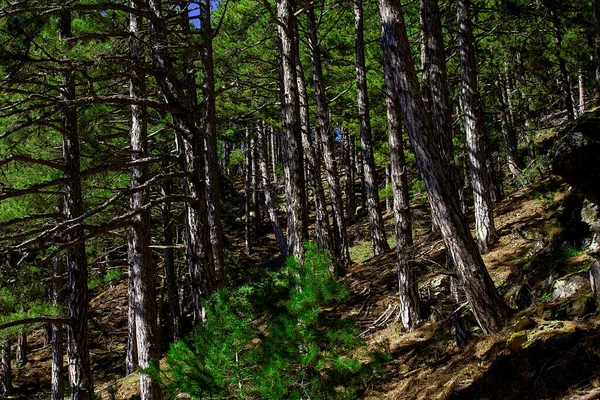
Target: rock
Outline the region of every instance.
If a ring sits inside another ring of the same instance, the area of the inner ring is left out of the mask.
[[[576,191],[595,204],[600,204],[600,108],[582,116],[563,131],[563,136],[557,143],[552,161],[552,169],[553,173],[560,176]]]
[[[563,278],[559,279],[554,282],[553,289],[550,299],[552,301],[566,299],[576,294],[579,291],[590,286],[589,280],[580,275],[570,275]]]
[[[523,345],[527,342],[528,339],[526,331],[521,331],[515,333],[508,338],[506,343],[508,348],[513,352],[516,352],[522,349]]]
[[[526,315],[521,317],[520,317],[515,324],[512,329],[512,331],[517,332],[528,330],[532,329],[536,327],[537,323],[528,316]]]
[[[596,309],[596,302],[594,298],[589,296],[581,296],[573,301],[568,308],[567,312],[571,319],[578,319],[583,317],[595,311]]]
[[[591,202],[586,199],[583,203],[581,212],[581,216],[582,222],[587,224],[592,235],[591,239],[586,244],[584,250],[590,253],[598,253],[600,249],[600,221],[599,206]]]

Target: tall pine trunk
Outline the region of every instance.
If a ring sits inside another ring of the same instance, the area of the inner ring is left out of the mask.
[[[88,317],[89,305],[88,282],[88,272],[85,243],[80,243],[68,249],[66,257],[69,290],[68,309],[68,315],[72,322],[68,330],[68,357],[71,400],[86,400],[91,399],[93,392],[93,385],[89,351]],[[75,107],[66,107],[63,112],[62,119],[63,141],[63,153],[65,177],[65,205],[64,209],[66,218],[72,220],[80,217],[84,211],[81,185],[79,139],[78,128],[78,114]],[[76,97],[74,76],[72,72],[64,71],[61,78],[61,97],[66,101],[73,101]],[[60,35],[63,40],[67,40],[72,37],[70,11],[65,10],[60,13]],[[66,237],[68,241],[77,241],[85,235],[82,226],[70,230]]]
[[[131,171],[131,190],[130,207],[133,215],[129,233],[130,257],[134,297],[135,323],[138,365],[143,369],[150,367],[152,361],[160,358],[160,339],[157,322],[157,302],[151,250],[150,199],[150,190],[147,184],[149,173],[148,163],[144,161],[148,156],[147,112],[145,106],[134,104],[131,109],[130,146],[132,166]],[[130,44],[130,55],[134,64],[141,61],[141,50],[139,44],[142,18],[134,14],[130,14],[129,26],[132,37]],[[142,400],[157,400],[162,399],[162,392],[157,382],[153,381],[147,373],[140,372],[140,391]],[[129,71],[130,81],[130,96],[134,101],[145,97],[145,76],[133,68]],[[132,0],[133,7],[139,10],[142,6],[141,0]]]
[[[217,125],[215,91],[214,62],[212,41],[214,36],[211,24],[211,0],[200,0],[200,27],[202,42],[200,55],[202,61],[203,83],[202,90],[204,98],[204,113],[203,118],[206,164],[205,182],[207,197],[207,212],[210,231],[210,240],[214,262],[214,270],[215,280],[220,283],[225,272],[224,260],[223,237],[221,219],[220,187],[217,145]]]
[[[11,343],[9,339],[6,338],[2,340],[1,349],[1,357],[0,388],[0,394],[4,396],[10,395],[13,389],[12,378],[11,355]]]
[[[321,57],[313,6],[310,1],[306,1],[308,38],[312,69],[312,79],[316,103],[317,114],[319,125],[317,135],[322,145],[323,156],[327,182],[328,183],[333,215],[333,228],[336,258],[340,264],[338,273],[344,273],[346,268],[351,262],[344,215],[342,192],[340,184],[335,154],[334,139],[335,133],[331,126],[322,69]]]
[[[394,82],[392,60],[387,53],[385,44],[382,40],[382,45],[384,52],[384,67],[386,86],[386,103],[388,123],[388,129],[390,156],[390,164],[393,198],[393,207],[395,219],[395,230],[397,261],[397,272],[399,287],[400,313],[401,323],[406,330],[411,331],[417,328],[420,322],[418,287],[414,266],[412,262],[413,256],[412,221],[409,200],[408,178],[406,169],[402,133],[402,119],[397,87]]]
[[[362,0],[354,0],[356,56],[357,90],[357,98],[360,127],[361,146],[363,166],[364,192],[369,218],[374,254],[378,255],[390,249],[386,237],[384,223],[381,214],[376,171],[373,150],[369,103],[368,97],[365,60],[365,48],[363,32],[363,4]]]
[[[461,68],[461,97],[464,114],[464,126],[470,163],[470,170],[473,190],[476,231],[479,247],[482,253],[489,252],[497,240],[497,236],[493,216],[493,207],[491,195],[491,175],[487,163],[489,159],[489,150],[487,146],[484,123],[483,104],[478,87],[477,76],[476,51],[471,18],[471,0],[457,0],[457,12]]]
[[[52,361],[51,374],[51,400],[64,400],[64,328],[62,324],[51,324]],[[65,302],[65,293],[63,287],[65,283],[63,278],[64,272],[64,266],[61,262],[57,256],[53,263],[53,282],[52,286],[54,302],[54,306],[63,307]]]
[[[435,140],[431,121],[426,110],[422,99],[418,80],[410,54],[410,49],[402,12],[399,3],[393,0],[379,0],[380,11],[383,28],[383,41],[384,51],[390,58],[390,75],[397,89],[404,119],[415,154],[418,167],[423,177],[432,210],[439,224],[444,242],[452,257],[456,270],[476,319],[485,333],[497,332],[503,327],[509,315],[509,310],[498,293],[482,259],[461,211],[456,192],[452,183],[451,171],[445,163]]]
[[[285,190],[287,206],[287,227],[288,253],[300,258],[304,253],[303,242],[307,236],[307,225],[305,184],[303,170],[303,162],[304,154],[301,140],[299,98],[296,71],[296,59],[297,61],[295,38],[297,32],[295,17],[291,0],[277,0],[277,13],[279,42],[278,46],[280,69],[280,90],[282,114],[283,140],[285,183]]]
[[[304,71],[299,55],[296,52],[297,60],[297,64],[296,68],[299,98],[301,130],[303,150],[307,163],[305,171],[307,180],[312,188],[315,206],[315,231],[317,244],[319,248],[327,250],[333,250],[332,234],[326,207],[326,202],[321,177],[321,162],[320,158],[316,157],[316,151],[313,146],[312,133],[310,127],[309,108]],[[295,42],[299,42],[298,37]]]
[[[259,161],[261,189],[264,191],[265,203],[279,250],[281,255],[286,256],[287,254],[287,247],[286,243],[277,214],[276,199],[273,193],[272,187],[269,178],[267,166],[267,134],[264,121],[263,120],[259,127],[258,149],[257,153]]]

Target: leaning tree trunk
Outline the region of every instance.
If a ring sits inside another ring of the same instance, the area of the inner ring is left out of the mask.
[[[497,240],[497,236],[493,216],[493,207],[491,195],[490,172],[487,165],[488,159],[487,139],[485,135],[483,104],[479,91],[477,80],[476,50],[471,19],[471,0],[457,0],[457,13],[459,29],[459,37],[461,68],[461,97],[464,114],[464,125],[469,156],[473,191],[476,231],[480,250],[484,253],[489,252]]]
[[[368,212],[374,252],[376,256],[390,249],[386,237],[383,219],[381,215],[373,148],[367,89],[365,58],[365,49],[363,33],[363,11],[362,0],[354,0],[355,26],[356,52],[357,94],[358,111],[360,123],[361,146],[363,165],[363,172],[365,196]]]
[[[276,201],[269,179],[267,167],[267,134],[264,120],[259,127],[258,149],[257,154],[259,158],[259,161],[261,189],[264,191],[265,203],[279,250],[281,255],[286,256],[287,254],[287,248],[286,243],[277,214]]]
[[[89,400],[93,395],[93,385],[88,342],[88,315],[89,305],[88,282],[88,273],[85,241],[69,248],[66,256],[69,291],[68,310],[68,316],[72,322],[68,330],[68,358],[71,400]],[[84,209],[81,185],[78,122],[77,108],[65,106],[62,117],[63,149],[65,184],[65,215],[68,220],[73,220],[83,216]],[[72,72],[64,71],[61,78],[61,97],[66,101],[72,101],[76,98],[74,77]],[[59,27],[61,38],[66,41],[72,37],[70,10],[61,11]],[[67,233],[67,242],[75,242],[84,237],[83,227],[75,227]]]
[[[395,219],[395,230],[400,307],[400,317],[403,327],[410,332],[416,329],[420,323],[419,298],[418,288],[412,255],[413,251],[412,223],[409,200],[409,192],[402,134],[402,120],[400,106],[397,95],[397,88],[393,79],[393,71],[392,60],[387,54],[385,44],[383,44],[384,54],[384,66],[386,86],[386,103],[388,123],[388,129],[390,156],[390,164],[393,198],[393,207]]]
[[[451,171],[444,162],[436,143],[431,122],[422,100],[418,80],[412,59],[401,8],[398,2],[391,0],[379,0],[380,11],[383,28],[383,41],[384,51],[390,58],[391,69],[390,74],[397,89],[405,123],[414,149],[418,167],[423,177],[430,204],[440,226],[442,236],[455,264],[456,272],[462,284],[473,312],[484,333],[492,333],[501,330],[509,315],[509,310],[498,293],[482,259],[476,244],[473,239],[460,207],[456,192],[452,183]]]
[[[284,153],[285,189],[287,207],[287,227],[288,253],[300,258],[304,255],[303,241],[307,236],[305,188],[303,169],[303,152],[301,138],[299,100],[296,71],[296,52],[295,39],[297,27],[291,0],[277,0],[277,7],[278,28],[279,42],[278,46],[280,69],[280,90],[282,114],[283,147]]]
[[[131,279],[134,294],[135,326],[137,349],[137,360],[140,368],[145,369],[150,367],[151,362],[160,358],[160,338],[157,322],[157,304],[155,282],[153,270],[151,248],[150,189],[147,185],[149,174],[148,164],[142,161],[148,157],[148,138],[145,106],[134,104],[131,109],[130,146],[132,166],[131,171],[131,190],[130,207],[133,215],[129,232],[130,236],[129,245],[130,245]],[[162,392],[159,385],[147,373],[140,371],[140,392],[142,400],[157,400],[162,399]],[[130,30],[132,37],[130,44],[130,55],[134,64],[141,62],[141,50],[136,36],[140,34],[142,18],[134,14],[130,14]],[[145,76],[132,68],[129,72],[130,80],[130,96],[134,101],[145,97]],[[141,0],[132,0],[133,7],[139,10],[142,6]]]
[[[315,230],[318,248],[329,250],[333,250],[332,234],[326,207],[326,202],[321,177],[321,159],[317,158],[311,137],[309,114],[309,107],[303,68],[299,56],[296,61],[297,65],[296,68],[299,98],[301,130],[303,148],[307,163],[306,170],[306,176],[312,187],[314,199],[316,216],[315,221]],[[296,38],[297,43],[300,40]]]
[[[335,254],[339,264],[340,274],[344,273],[347,266],[351,264],[344,214],[342,192],[338,175],[338,170],[335,157],[334,138],[335,133],[331,126],[322,69],[321,57],[313,6],[311,2],[307,0],[306,4],[307,16],[307,27],[309,39],[309,49],[312,65],[312,79],[316,103],[317,115],[319,124],[318,137],[322,145],[327,182],[329,187],[330,196],[333,213]]]

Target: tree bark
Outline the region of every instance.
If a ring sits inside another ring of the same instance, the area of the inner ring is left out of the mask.
[[[10,395],[13,389],[12,378],[11,355],[11,344],[9,340],[5,338],[2,342],[1,357],[2,366],[0,384],[0,394],[5,396]]]
[[[513,125],[508,102],[508,95],[509,97],[506,81],[501,77],[497,78],[498,101],[500,112],[500,117],[505,148],[508,167],[514,178],[517,178],[522,172],[523,166],[519,157],[518,156],[518,141],[516,127]]]
[[[64,329],[62,325],[58,324],[51,324],[52,363],[51,374],[51,400],[64,400],[64,395]],[[65,302],[64,280],[63,276],[64,272],[64,267],[58,258],[55,258],[53,266],[53,295],[55,306],[63,307]]]
[[[156,290],[150,245],[151,241],[150,210],[148,206],[150,202],[150,189],[146,186],[149,174],[148,164],[138,162],[148,157],[148,137],[145,105],[131,105],[130,148],[132,165],[131,170],[131,190],[130,207],[133,214],[130,230],[130,245],[132,281],[134,295],[135,327],[137,347],[137,357],[138,365],[143,369],[150,367],[152,361],[157,361],[160,357],[160,346],[157,319],[157,307]],[[132,38],[130,42],[130,55],[133,62],[138,64],[141,60],[141,50],[138,42],[141,29],[142,18],[134,14],[130,14],[129,27]],[[162,400],[162,392],[157,382],[153,381],[147,373],[140,371],[140,391],[142,400]],[[145,77],[133,68],[129,71],[130,81],[130,95],[132,99],[145,98]],[[141,0],[131,0],[133,8],[140,9],[142,5]]]
[[[223,237],[221,221],[221,203],[217,145],[217,125],[215,91],[214,63],[213,50],[213,32],[211,24],[211,0],[199,0],[199,11],[200,27],[202,42],[200,54],[201,54],[203,78],[204,83],[202,89],[205,105],[203,119],[206,162],[206,168],[205,181],[207,197],[208,222],[210,229],[210,239],[214,261],[214,273],[216,282],[222,282],[224,271],[224,258]],[[186,21],[189,30],[189,23],[186,17]]]
[[[397,272],[399,287],[400,313],[401,323],[406,330],[411,331],[417,328],[421,321],[420,317],[418,288],[412,255],[413,251],[412,222],[409,199],[409,192],[402,134],[402,119],[397,87],[394,81],[392,60],[387,53],[384,41],[386,36],[382,35],[382,45],[384,56],[384,68],[386,87],[386,104],[388,124],[388,131],[390,154],[390,164],[393,198],[393,207],[395,219],[395,230],[397,261]]]
[[[253,175],[256,173],[253,171],[254,163],[255,141],[253,135],[248,127],[246,127],[246,131],[245,152],[246,156],[245,169],[245,246],[246,254],[251,254],[251,247],[256,238],[256,224],[255,203],[256,197],[254,194],[257,188],[253,184]]]
[[[477,77],[476,51],[471,18],[471,0],[457,0],[457,16],[459,28],[459,37],[461,73],[461,95],[464,114],[464,126],[469,157],[473,191],[477,239],[480,250],[484,253],[489,252],[497,240],[497,236],[493,216],[493,207],[491,195],[490,174],[487,164],[489,157],[489,152],[487,148],[487,139],[485,135],[483,104],[478,88]]]
[[[305,157],[307,163],[305,171],[307,180],[312,188],[315,207],[315,230],[318,248],[327,250],[334,250],[331,229],[327,212],[325,196],[322,184],[321,173],[321,159],[316,157],[315,150],[311,136],[308,99],[304,74],[304,70],[297,51],[296,70],[299,97],[300,117],[300,126],[302,138],[302,144]],[[299,43],[299,38],[296,38],[296,42]]]
[[[167,104],[175,106],[177,111],[171,112],[176,135],[176,142],[181,165],[184,175],[182,182],[184,194],[188,199],[184,204],[184,213],[186,232],[186,245],[192,292],[194,317],[196,322],[202,321],[205,314],[201,305],[202,297],[207,296],[219,286],[221,282],[217,273],[210,240],[205,182],[203,177],[206,173],[204,150],[205,146],[204,132],[200,127],[198,106],[194,73],[189,73],[180,81],[174,68],[170,57],[165,22],[162,17],[161,0],[149,0],[148,5],[155,18],[151,21],[150,38],[151,56],[157,82],[164,100]]]
[[[17,338],[16,355],[16,360],[17,368],[22,368],[27,362],[28,343],[26,331],[24,329],[18,334]]]
[[[432,210],[436,218],[440,223],[440,228],[445,244],[453,259],[457,274],[464,288],[468,300],[475,316],[484,333],[492,333],[501,330],[509,315],[509,310],[498,293],[488,273],[462,213],[452,181],[451,171],[443,162],[443,158],[436,144],[431,121],[423,103],[414,65],[410,55],[410,49],[401,7],[395,0],[379,0],[380,11],[383,28],[383,39],[384,51],[390,58],[391,69],[390,74],[397,89],[404,119],[414,150],[418,166],[423,178]]]
[[[335,156],[334,139],[335,133],[331,126],[323,76],[321,58],[321,52],[318,39],[313,4],[307,0],[305,6],[307,14],[307,27],[309,43],[309,50],[312,67],[312,81],[315,94],[316,105],[319,128],[317,132],[318,139],[322,145],[326,177],[328,183],[333,214],[333,227],[335,251],[336,258],[339,262],[340,274],[344,274],[347,266],[351,264],[346,228],[346,222],[344,218],[343,201]],[[347,170],[352,168],[349,165]]]
[[[358,115],[359,113],[362,158],[363,160],[363,175],[365,187],[365,199],[367,204],[374,254],[379,255],[389,250],[389,246],[387,242],[384,223],[381,214],[376,172],[375,167],[369,109],[369,103],[367,91],[366,69],[365,62],[365,49],[363,33],[363,13],[362,0],[354,0],[356,55],[357,91]]]
[[[277,0],[277,11],[279,43],[278,47],[280,67],[280,88],[282,115],[285,185],[285,190],[287,206],[287,227],[288,253],[293,255],[300,259],[304,253],[303,242],[307,236],[307,226],[305,186],[303,170],[303,152],[301,138],[299,100],[296,71],[296,51],[295,40],[297,27],[291,0]]]
[[[596,81],[594,97],[596,103],[600,103],[600,0],[592,0],[593,11],[594,33],[593,39],[594,41],[594,49],[595,73]]]
[[[571,121],[575,119],[575,110],[572,98],[572,92],[568,73],[565,60],[562,56],[562,25],[555,5],[548,4],[552,20],[554,30],[555,48],[555,55],[557,58],[559,65],[559,80],[562,93],[564,97],[567,114],[567,118]]]
[[[269,178],[267,167],[267,134],[264,121],[263,120],[259,127],[258,152],[261,182],[261,187],[264,193],[266,207],[267,209],[278,247],[282,256],[287,256],[287,247],[286,243],[277,214],[276,204]]]
[[[346,218],[349,224],[353,223],[356,216],[356,200],[354,188],[355,174],[354,161],[353,139],[349,132],[340,127],[344,150],[343,154],[344,160],[343,160],[346,179],[345,183],[346,205]]]
[[[169,178],[162,183],[162,194],[167,199],[162,205],[161,209],[162,227],[163,243],[165,247],[163,251],[165,280],[166,281],[169,309],[171,328],[172,340],[176,341],[182,334],[181,310],[179,304],[179,298],[177,278],[173,246],[175,242],[174,222],[172,220],[171,203],[168,199],[172,192],[172,179]]]
[[[135,290],[132,279],[133,277],[131,254],[129,260],[128,287],[128,332],[126,353],[125,366],[125,374],[128,375],[134,373],[138,366],[136,330],[135,305]]]
[[[68,358],[71,400],[89,400],[93,394],[93,384],[89,354],[88,321],[89,300],[88,287],[88,272],[85,242],[67,249],[67,270],[69,285],[68,316],[73,322],[67,331],[68,343]],[[65,205],[64,209],[66,218],[72,220],[80,217],[84,211],[81,185],[78,122],[78,116],[77,109],[73,107],[66,107],[63,112],[62,119],[63,141],[63,153],[65,177]],[[73,101],[76,97],[74,76],[71,71],[65,71],[61,77],[61,97],[67,101]],[[61,38],[66,41],[72,37],[70,10],[61,11],[59,28]],[[69,231],[66,241],[74,241],[84,236],[83,228],[78,227]]]

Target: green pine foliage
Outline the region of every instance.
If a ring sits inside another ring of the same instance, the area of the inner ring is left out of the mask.
[[[235,289],[222,289],[205,302],[207,322],[199,325],[193,335],[172,345],[167,357],[167,369],[161,372],[155,367],[152,373],[159,378],[170,396],[174,398],[182,392],[196,399],[212,398],[253,398],[272,399],[331,398],[336,399],[355,398],[360,386],[360,378],[371,371],[371,366],[361,364],[353,353],[360,344],[356,329],[349,323],[329,315],[323,309],[347,298],[348,291],[330,275],[329,270],[333,262],[330,255],[308,244],[304,263],[290,257],[282,271],[272,273],[257,283]]]

